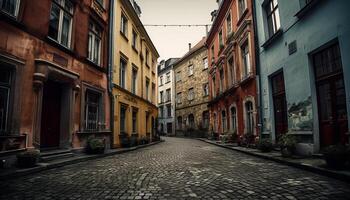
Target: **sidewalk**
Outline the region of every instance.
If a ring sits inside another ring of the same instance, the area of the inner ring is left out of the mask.
[[[210,140],[206,139],[198,139],[204,142],[232,150],[250,155],[269,160],[284,164],[301,169],[305,170],[322,175],[330,177],[344,181],[350,183],[350,170],[334,170],[326,168],[326,162],[321,158],[312,157],[302,158],[286,158],[282,157],[280,152],[274,151],[267,153],[263,153],[257,149],[248,148],[244,147],[240,147],[236,145],[230,144],[222,144],[215,141]]]
[[[21,168],[17,168],[1,169],[0,174],[0,181],[6,179],[20,177],[25,175],[43,171],[46,170],[61,167],[63,166],[77,163],[94,159],[106,157],[124,153],[144,148],[158,144],[164,141],[162,139],[161,141],[157,141],[149,144],[136,146],[136,147],[125,148],[115,149],[111,149],[107,150],[104,154],[93,154],[95,155],[86,154],[82,153],[76,154],[72,157],[53,161],[54,162],[49,162],[45,163],[39,162],[36,167],[23,169]]]

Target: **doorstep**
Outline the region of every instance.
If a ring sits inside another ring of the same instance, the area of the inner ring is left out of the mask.
[[[0,169],[0,181],[5,180],[10,178],[14,178],[21,177],[26,175],[35,173],[50,169],[56,168],[64,166],[81,162],[104,157],[111,156],[124,153],[151,146],[165,141],[162,140],[161,141],[157,141],[149,144],[141,145],[135,147],[125,148],[113,149],[105,150],[107,151],[103,154],[97,154],[91,155],[82,153],[74,154],[74,157],[62,158],[62,159],[45,162],[38,161],[40,162],[35,167],[22,169],[23,168],[18,168]]]
[[[290,166],[308,171],[315,173],[333,178],[344,181],[350,183],[350,170],[334,170],[326,168],[326,162],[322,158],[318,156],[308,157],[300,157],[286,158],[282,157],[280,152],[274,151],[267,153],[263,153],[256,149],[241,147],[231,144],[222,144],[216,141],[205,139],[198,139],[198,140],[212,144],[218,146],[236,151],[250,155],[273,161]]]

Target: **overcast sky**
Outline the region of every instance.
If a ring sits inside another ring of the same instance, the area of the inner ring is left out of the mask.
[[[145,25],[148,24],[211,24],[211,17],[210,12],[217,8],[216,0],[137,0],[137,2],[140,6],[142,11],[141,20]],[[173,57],[182,57],[188,50],[188,43],[192,43],[192,47],[205,36],[205,27],[149,27],[145,27],[160,55],[159,61],[162,59],[167,59]]]

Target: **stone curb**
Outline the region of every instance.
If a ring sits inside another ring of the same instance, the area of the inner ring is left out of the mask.
[[[39,163],[37,167],[25,169],[19,169],[15,171],[7,173],[7,174],[0,175],[0,180],[12,179],[39,172],[51,169],[73,164],[90,160],[102,158],[115,155],[129,152],[148,147],[164,142],[164,140],[159,141],[155,142],[149,144],[137,146],[138,147],[133,147],[121,149],[120,151],[107,152],[103,154],[91,155],[86,156],[82,157],[77,157],[74,159],[59,162],[47,163]]]
[[[257,157],[276,162],[287,165],[293,167],[308,171],[321,175],[333,178],[350,183],[350,175],[331,170],[326,169],[315,166],[310,165],[301,163],[292,162],[284,159],[280,159],[272,156],[266,155],[258,154],[254,152],[245,151],[237,148],[223,145],[204,139],[199,138],[198,140],[214,145],[239,152],[249,155]]]

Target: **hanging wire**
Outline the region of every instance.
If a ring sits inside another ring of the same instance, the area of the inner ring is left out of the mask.
[[[210,24],[146,24],[143,26],[147,27],[145,26],[161,27],[208,27],[212,25]]]

